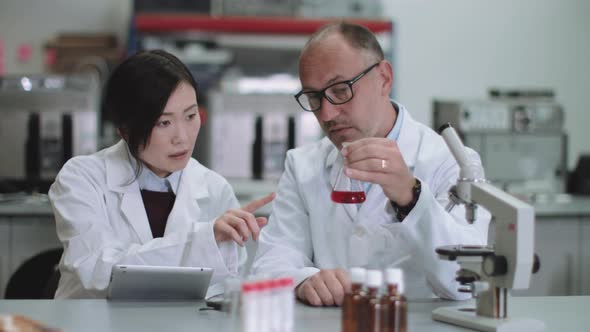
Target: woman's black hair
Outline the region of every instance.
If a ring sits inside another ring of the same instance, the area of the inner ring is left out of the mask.
[[[197,83],[189,70],[177,57],[163,50],[151,50],[137,53],[129,57],[115,68],[106,84],[102,100],[102,111],[113,123],[127,142],[131,155],[138,159],[138,153],[140,145],[146,146],[153,128],[163,112],[169,98],[181,82],[185,82],[191,85],[197,94]],[[136,170],[136,175],[140,173],[141,162]]]

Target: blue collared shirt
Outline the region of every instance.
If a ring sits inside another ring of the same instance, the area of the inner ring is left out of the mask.
[[[152,171],[142,162],[142,168],[137,180],[141,190],[146,190],[160,192],[173,192],[176,196],[178,189],[182,172],[182,170],[177,171],[172,173],[168,176],[164,178],[158,176]]]
[[[398,112],[397,113],[397,117],[393,127],[386,137],[390,140],[397,141],[399,137],[403,120],[405,108],[399,104],[392,101],[392,105],[397,108]],[[368,182],[364,182],[363,184],[365,191],[365,193],[368,193],[372,185],[372,183]]]
[[[168,176],[164,178],[158,176],[152,171],[148,168],[146,164],[142,162],[141,165],[141,170],[139,175],[137,179],[140,190],[146,190],[160,192],[173,192],[176,196],[177,194],[183,170],[180,170],[172,173]],[[137,167],[137,159],[131,155],[129,148],[127,148],[128,156],[133,168]]]

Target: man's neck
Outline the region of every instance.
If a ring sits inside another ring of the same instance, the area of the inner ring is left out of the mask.
[[[398,106],[393,102],[390,101],[388,104],[392,112],[390,113],[391,115],[390,121],[386,121],[383,123],[389,123],[389,125],[384,128],[384,131],[379,133],[378,137],[387,137],[388,135],[393,129],[397,120],[399,112]]]

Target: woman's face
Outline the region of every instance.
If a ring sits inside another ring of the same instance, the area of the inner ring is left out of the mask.
[[[151,133],[145,146],[140,145],[138,155],[140,160],[144,162],[147,167],[160,177],[165,177],[174,172],[183,169],[187,164],[192,154],[196,140],[200,127],[200,121],[196,96],[195,91],[191,85],[185,82],[181,82],[169,98],[162,114],[157,121]]]

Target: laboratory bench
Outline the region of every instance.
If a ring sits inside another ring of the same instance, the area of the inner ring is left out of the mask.
[[[566,195],[558,195],[551,197],[538,196],[533,203],[535,207],[537,221],[536,225],[535,246],[541,261],[541,270],[532,277],[530,289],[513,291],[516,296],[551,296],[574,295],[590,295],[590,197],[574,197]],[[24,261],[45,250],[62,247],[55,234],[55,226],[51,208],[46,196],[39,195],[18,200],[0,202],[0,298],[4,297],[5,287],[11,275]],[[261,197],[276,189],[276,182],[269,181],[230,180],[242,205],[254,198]],[[250,254],[256,251],[256,243],[249,241],[247,245]],[[269,203],[259,214],[268,216],[271,207]],[[253,254],[249,257],[247,265],[251,264]]]
[[[198,310],[206,306],[202,301],[190,302],[123,302],[103,300],[0,300],[0,314],[19,314],[40,322],[50,327],[61,328],[64,332],[73,331],[101,332],[132,331],[144,332],[173,330],[178,332],[187,331],[240,331],[239,325],[231,322],[239,322],[239,317],[233,319],[228,313],[210,310]],[[590,296],[567,296],[563,297],[518,297],[509,299],[508,317],[521,318],[531,318],[544,322],[547,332],[556,331],[586,331],[590,325],[590,317],[587,313],[587,309],[590,305]],[[425,300],[408,303],[408,331],[414,332],[429,331],[470,331],[466,329],[432,320],[431,315],[433,309],[443,306],[463,306],[472,305],[474,301],[460,302],[437,300]],[[341,331],[341,308],[314,308],[297,303],[295,310],[295,331],[317,332]]]

